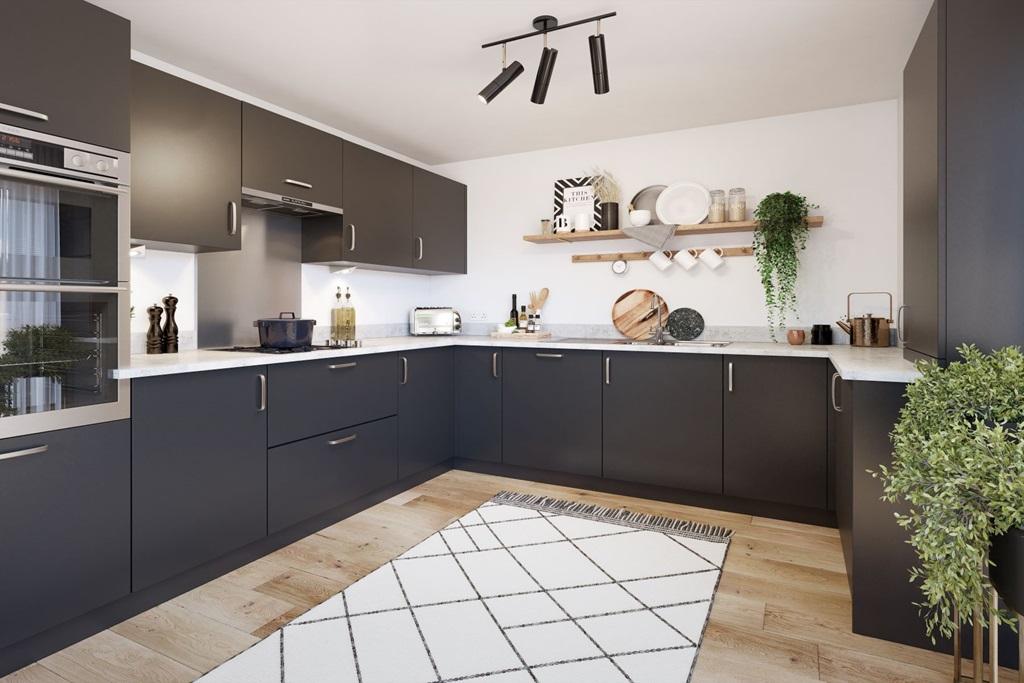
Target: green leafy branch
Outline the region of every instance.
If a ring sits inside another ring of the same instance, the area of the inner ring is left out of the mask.
[[[784,325],[788,312],[797,312],[796,286],[799,264],[799,252],[805,248],[808,228],[806,219],[810,209],[817,206],[808,203],[806,197],[788,192],[768,194],[758,205],[753,215],[760,225],[753,236],[753,249],[764,293],[772,339],[776,339],[776,329]]]

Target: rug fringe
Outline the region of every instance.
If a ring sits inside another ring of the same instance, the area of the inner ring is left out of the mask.
[[[514,505],[533,509],[574,515],[593,519],[597,521],[605,520],[640,528],[677,534],[713,542],[729,542],[734,532],[725,527],[683,520],[586,503],[502,490],[491,499],[492,502]]]

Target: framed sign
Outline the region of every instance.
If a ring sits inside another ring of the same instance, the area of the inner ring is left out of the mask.
[[[564,218],[569,226],[575,226],[575,217],[580,214],[586,214],[590,217],[588,229],[602,230],[602,223],[600,202],[595,195],[592,176],[575,178],[556,180],[554,184],[554,217],[556,225],[560,222],[558,218]]]

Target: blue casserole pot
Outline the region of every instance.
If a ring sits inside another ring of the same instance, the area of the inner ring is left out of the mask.
[[[316,323],[314,319],[297,319],[294,312],[281,312],[278,318],[256,320],[254,324],[259,331],[260,346],[267,348],[289,349],[308,346],[312,346],[313,334]]]

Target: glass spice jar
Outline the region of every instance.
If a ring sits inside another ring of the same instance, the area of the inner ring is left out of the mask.
[[[726,221],[726,199],[724,190],[712,190],[710,193],[711,202],[708,214],[708,222],[713,223],[720,223]]]
[[[729,193],[728,212],[728,222],[736,222],[746,220],[746,204],[745,189],[740,187],[730,189]]]

